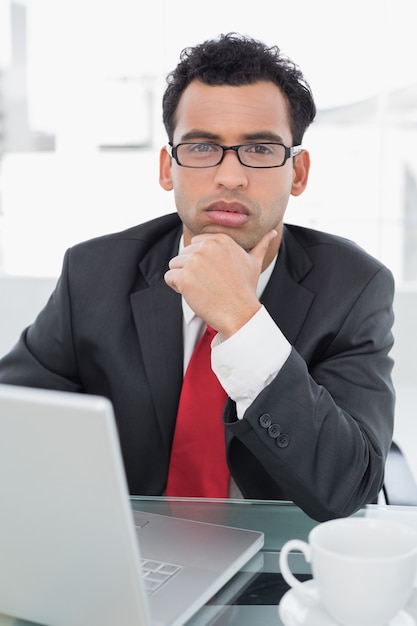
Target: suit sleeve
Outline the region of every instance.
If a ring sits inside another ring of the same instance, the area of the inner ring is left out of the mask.
[[[245,497],[292,500],[315,519],[322,520],[349,515],[367,503],[375,501],[383,484],[384,466],[393,431],[394,395],[391,379],[392,361],[389,354],[393,341],[391,330],[393,322],[392,306],[394,287],[391,272],[381,267],[357,296],[329,343],[321,351],[319,342],[314,355],[307,362],[295,347],[277,376],[258,396],[246,412],[243,420],[236,421],[234,404],[229,400],[224,414],[230,470]]]

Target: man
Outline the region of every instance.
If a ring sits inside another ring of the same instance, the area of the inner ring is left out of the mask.
[[[317,520],[347,515],[376,498],[382,486],[385,459],[392,437],[394,396],[390,379],[391,369],[393,279],[387,268],[349,241],[323,233],[282,223],[290,194],[299,196],[306,188],[310,165],[308,152],[301,147],[304,132],[316,116],[312,94],[299,69],[275,48],[269,49],[260,42],[230,34],[183,52],[179,65],[170,76],[162,105],[169,144],[160,154],[160,183],[165,190],[174,190],[177,212],[122,232],[78,245],[67,252],[58,286],[34,324],[25,331],[15,348],[0,363],[0,382],[105,395],[113,401],[129,486],[132,494],[161,494],[166,493],[183,375],[197,340],[207,325],[218,331],[212,343],[212,366],[226,394],[222,431],[226,444],[227,469],[230,473],[228,494],[251,498],[292,500]],[[199,419],[205,403],[196,401],[191,452],[210,450],[211,437],[205,436],[207,423]],[[178,492],[168,487],[168,495],[191,495]],[[187,471],[188,458],[180,457]]]

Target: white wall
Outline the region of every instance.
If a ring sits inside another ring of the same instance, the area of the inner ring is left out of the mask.
[[[16,277],[4,275],[0,275],[0,356],[6,353],[16,342],[20,335],[21,331],[33,321],[37,314],[47,301],[58,279],[54,278]]]
[[[417,345],[417,291],[409,290],[397,290],[394,307],[396,318],[394,326],[395,345],[392,352],[395,362],[393,378],[397,396],[396,407],[396,418],[394,432],[394,438],[403,450],[416,478],[417,478],[417,369],[416,365]]]

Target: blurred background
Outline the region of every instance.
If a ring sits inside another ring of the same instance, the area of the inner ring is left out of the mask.
[[[396,316],[395,379],[399,391],[397,433],[417,465],[414,449],[417,376],[413,358],[417,348],[417,154],[417,38],[415,34],[415,0],[299,0],[295,2],[279,0],[215,0],[201,4],[191,0],[69,0],[0,0],[0,280],[0,355],[16,341],[18,324],[29,322],[58,276],[65,248],[81,240],[118,230],[174,210],[173,196],[158,187],[158,153],[166,139],[161,120],[161,99],[167,73],[175,66],[183,48],[230,31],[246,34],[278,46],[300,66],[313,90],[318,108],[317,119],[305,135],[304,146],[311,152],[312,166],[307,192],[290,201],[286,221],[336,233],[352,239],[391,268],[396,280]]]
[[[158,187],[158,151],[166,140],[161,121],[161,99],[167,73],[176,65],[182,48],[229,31],[244,33],[278,46],[301,67],[312,87],[319,111],[316,121],[306,135],[304,145],[312,154],[312,169],[308,191],[291,203],[286,220],[339,233],[354,239],[390,266],[400,284],[417,282],[417,152],[415,148],[417,125],[417,38],[414,31],[414,0],[352,0],[343,3],[330,0],[260,0],[253,2],[215,0],[201,5],[189,0],[143,2],[135,0],[0,0],[0,228],[1,244],[0,269],[7,274],[56,275],[59,271],[64,250],[75,241],[126,227],[174,209],[172,197]]]

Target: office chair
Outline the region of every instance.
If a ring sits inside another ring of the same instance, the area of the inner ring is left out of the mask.
[[[410,505],[417,506],[417,484],[412,472],[404,455],[400,447],[394,442],[392,442],[386,461],[383,491],[386,503],[390,505]]]

